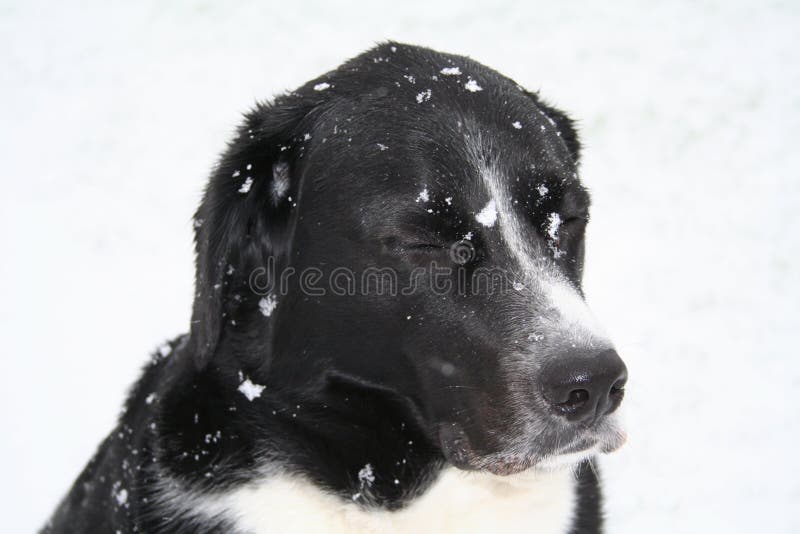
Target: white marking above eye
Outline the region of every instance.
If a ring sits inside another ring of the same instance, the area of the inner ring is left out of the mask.
[[[524,283],[525,288],[517,294],[530,294],[532,318],[546,331],[548,338],[565,338],[592,347],[608,344],[607,337],[577,290],[555,264],[544,257],[531,233],[515,214],[506,186],[507,181],[497,166],[487,161],[481,139],[479,135],[467,139],[476,162],[475,167],[483,179],[490,201],[475,218],[487,227],[497,222],[500,236],[511,257],[516,260],[518,272],[523,278],[517,282]],[[550,218],[550,227],[546,239],[556,235],[561,222],[559,214],[553,213]],[[544,298],[545,310],[539,308]]]

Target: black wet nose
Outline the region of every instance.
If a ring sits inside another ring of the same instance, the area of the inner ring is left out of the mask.
[[[545,399],[554,407],[557,412],[572,421],[586,421],[595,420],[616,410],[622,401],[627,374],[626,366],[614,349],[609,349],[593,356],[583,354],[560,357],[547,364],[543,370],[541,382]]]

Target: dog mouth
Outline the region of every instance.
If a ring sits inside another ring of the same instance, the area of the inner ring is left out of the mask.
[[[467,436],[459,429],[457,424],[449,424],[440,431],[440,439],[446,459],[458,469],[473,471],[485,471],[498,476],[506,476],[515,475],[529,470],[544,471],[569,468],[573,468],[582,462],[599,454],[611,453],[621,448],[627,440],[627,433],[617,428],[610,428],[589,432],[582,436],[573,439],[558,447],[549,447],[534,443],[523,445],[517,443],[504,450],[483,454],[476,452]]]

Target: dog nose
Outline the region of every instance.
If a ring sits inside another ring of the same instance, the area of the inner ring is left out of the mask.
[[[559,413],[571,421],[593,421],[611,413],[618,408],[624,395],[624,388],[627,378],[626,366],[615,350],[609,349],[593,356],[582,355],[571,355],[554,360],[545,366],[542,373],[542,384],[544,397]]]

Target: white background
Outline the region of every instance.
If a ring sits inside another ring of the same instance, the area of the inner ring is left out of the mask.
[[[631,440],[623,450],[603,460],[608,496],[609,532],[797,532],[800,528],[798,466],[800,367],[798,360],[800,188],[800,5],[792,2],[685,2],[646,6],[638,1],[445,3],[221,2],[40,3],[0,2],[0,233],[0,486],[4,532],[29,532],[40,526],[114,422],[126,390],[154,346],[188,328],[193,281],[190,219],[206,176],[242,113],[255,101],[302,84],[386,37],[469,55],[534,89],[579,119],[586,147],[582,175],[595,196],[586,272],[587,300],[612,334],[631,371],[626,408]]]

